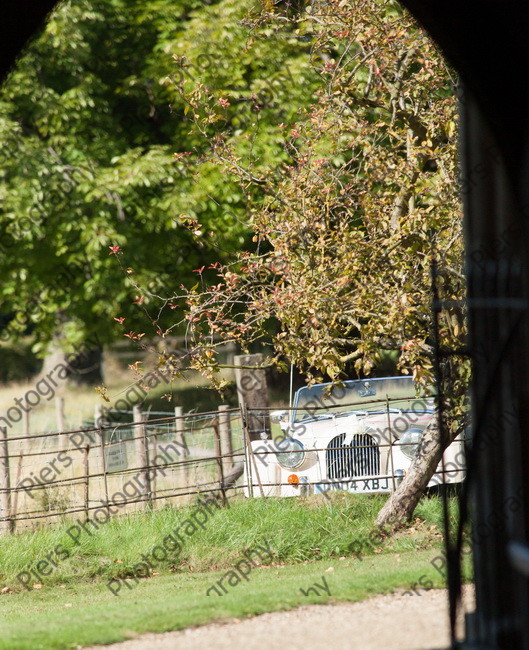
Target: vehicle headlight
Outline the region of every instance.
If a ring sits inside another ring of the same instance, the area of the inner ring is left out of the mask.
[[[399,441],[403,454],[412,459],[414,456],[421,440],[423,434],[422,430],[418,429],[410,429],[401,436]]]
[[[302,465],[305,459],[306,453],[301,442],[287,437],[276,445],[279,451],[276,452],[276,457],[279,464],[286,469],[294,469]]]

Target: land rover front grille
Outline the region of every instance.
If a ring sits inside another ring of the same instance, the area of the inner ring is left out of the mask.
[[[380,472],[380,451],[373,437],[368,434],[358,434],[353,437],[350,445],[344,445],[346,434],[341,434],[331,440],[326,450],[326,459],[327,479],[351,478],[365,476],[378,476]]]

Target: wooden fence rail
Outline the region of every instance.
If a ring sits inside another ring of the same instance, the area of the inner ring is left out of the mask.
[[[148,414],[136,406],[132,412],[104,412],[98,407],[94,414],[94,422],[80,429],[24,435],[8,435],[6,428],[0,428],[0,534],[7,534],[19,528],[73,516],[93,522],[112,515],[152,509],[176,502],[187,504],[199,494],[212,493],[224,501],[233,493],[251,496],[279,496],[286,493],[293,495],[290,476],[267,464],[267,454],[278,454],[278,430],[269,425],[269,408],[248,408],[243,401],[238,409],[222,406],[217,410],[204,413],[184,413],[182,407],[176,407],[173,414]],[[332,446],[332,454],[342,450],[347,456],[336,467],[338,476],[337,490],[347,465],[352,446]],[[301,487],[320,491],[327,478],[324,474],[320,480],[312,479],[311,489],[306,476],[301,476],[299,496],[310,494]],[[361,405],[363,410],[370,400],[355,403],[306,408],[310,415],[336,407],[343,413],[345,408]],[[393,481],[393,490],[402,473],[391,464],[378,477]],[[322,453],[322,473],[327,470],[329,447],[311,445],[311,454]],[[376,448],[392,447],[396,442],[380,438]],[[390,399],[384,404],[388,414],[387,432],[390,428]],[[245,481],[238,481],[245,468]],[[289,490],[274,489],[285,485]],[[355,449],[365,448],[357,442]],[[114,415],[120,421],[110,422]]]
[[[101,510],[129,512],[139,509],[149,509],[177,498],[187,501],[199,492],[214,492],[226,499],[226,489],[238,489],[234,484],[242,472],[243,442],[239,410],[223,406],[217,411],[199,414],[184,414],[182,407],[176,407],[174,414],[153,419],[135,406],[132,421],[109,424],[100,408],[96,408],[93,425],[70,431],[64,431],[63,403],[56,403],[58,432],[27,435],[29,425],[25,424],[25,435],[8,435],[6,428],[0,428],[0,535],[14,531],[16,526],[30,526],[33,522],[61,518],[67,515],[83,516],[87,520]]]

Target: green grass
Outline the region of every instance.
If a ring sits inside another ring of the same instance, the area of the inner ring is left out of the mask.
[[[355,550],[368,555],[377,552],[401,552],[439,547],[440,503],[438,499],[424,499],[417,511],[418,517],[424,516],[413,531],[406,530],[387,541],[377,538],[375,544],[369,541],[372,524],[386,497],[382,495],[353,495],[336,492],[329,501],[322,496],[306,499],[244,499],[232,501],[229,508],[215,509],[203,529],[185,539],[182,552],[168,555],[167,561],[155,564],[158,572],[202,571],[225,568],[244,549],[251,548],[263,538],[271,539],[274,561],[289,563],[351,555],[351,544]],[[133,567],[140,561],[141,554],[148,553],[194,511],[192,506],[185,508],[164,508],[154,512],[113,518],[97,530],[89,526],[92,535],[82,532],[77,543],[66,533],[70,527],[77,525],[74,520],[64,521],[61,526],[43,528],[0,538],[0,586],[19,591],[22,587],[15,577],[21,572],[31,570],[59,545],[68,552],[69,558],[59,561],[50,576],[36,576],[34,582],[48,585],[76,583],[80,580],[105,579],[135,575]]]
[[[55,528],[47,528],[0,538],[0,585],[10,592],[0,596],[0,648],[70,648],[95,643],[110,643],[147,631],[160,632],[232,617],[241,617],[315,603],[362,599],[372,594],[389,592],[399,587],[410,591],[415,583],[443,586],[443,579],[430,562],[441,553],[441,501],[436,498],[422,499],[412,526],[391,538],[371,536],[373,520],[387,496],[379,495],[353,495],[338,492],[330,498],[233,500],[229,508],[215,509],[201,531],[186,539],[181,554],[170,554],[165,561],[154,562],[151,550],[193,513],[193,506],[181,509],[171,508],[113,519],[91,535],[82,535],[77,546],[66,533],[72,521]],[[243,551],[261,545],[266,538],[273,554],[270,566],[253,569],[249,580],[231,588],[225,596],[206,595],[206,590],[241,558]],[[36,567],[59,543],[71,554],[47,576],[31,576],[29,592],[16,579],[18,573]],[[155,572],[149,578],[123,583],[117,597],[104,586],[112,578],[132,578],[143,553],[148,554]],[[321,582],[324,575],[332,595],[305,596],[299,591]]]
[[[305,604],[360,600],[377,593],[388,593],[400,587],[407,590],[423,576],[432,581],[432,586],[442,587],[442,579],[429,562],[436,554],[431,551],[401,553],[400,557],[381,555],[363,561],[353,558],[297,565],[254,569],[247,581],[233,587],[222,597],[212,594],[206,597],[206,592],[212,583],[221,578],[223,572],[168,575],[143,580],[133,589],[125,589],[120,596],[113,596],[102,583],[70,585],[0,597],[0,606],[3,614],[0,626],[0,648],[23,650],[71,648],[97,643],[112,643],[145,632],[162,632],[234,617],[240,618],[270,611],[279,611]],[[315,583],[321,584],[324,575],[330,594],[304,596],[299,589],[307,589]]]

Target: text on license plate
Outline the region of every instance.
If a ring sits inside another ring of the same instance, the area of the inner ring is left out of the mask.
[[[364,492],[368,492],[391,491],[392,488],[388,478],[370,478],[366,479],[358,478],[357,479],[341,480],[343,481],[331,480],[323,483],[317,484],[315,492],[325,492],[329,490],[341,490],[361,493]]]

